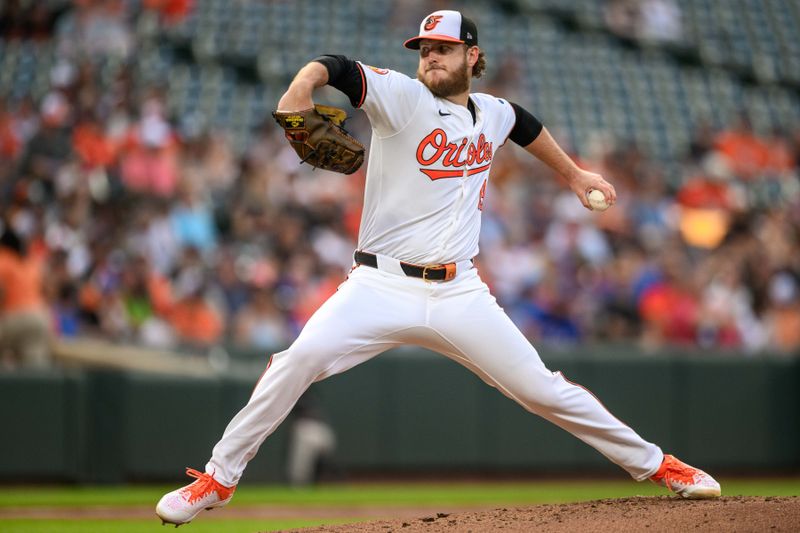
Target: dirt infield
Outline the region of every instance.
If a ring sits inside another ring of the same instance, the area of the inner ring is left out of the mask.
[[[600,500],[580,503],[539,505],[525,508],[507,508],[476,512],[445,513],[441,512],[412,519],[397,519],[292,530],[297,533],[335,533],[388,532],[407,533],[423,532],[472,533],[495,531],[514,532],[570,533],[575,532],[663,532],[688,531],[717,532],[796,532],[800,527],[800,497],[724,497],[717,500],[695,501],[665,496]]]
[[[354,506],[235,505],[220,511],[204,513],[196,520],[223,523],[228,520],[243,519],[291,519],[299,517],[327,520],[362,518],[363,522],[290,530],[294,533],[428,533],[531,532],[553,533],[592,532],[657,532],[692,531],[713,532],[795,532],[800,530],[800,497],[768,497],[736,496],[704,501],[685,500],[674,496],[661,496],[598,500],[568,504],[545,504],[519,508],[482,509],[474,507],[420,506],[388,506],[374,505]],[[157,524],[153,506],[26,507],[0,509],[0,519],[56,519],[70,521],[98,519],[151,519]]]

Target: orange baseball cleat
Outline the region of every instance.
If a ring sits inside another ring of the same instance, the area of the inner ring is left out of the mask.
[[[236,487],[226,487],[215,480],[212,474],[200,472],[187,467],[186,474],[197,479],[193,483],[168,493],[161,498],[156,507],[156,513],[161,519],[163,524],[169,523],[178,526],[189,522],[204,509],[208,510],[226,505],[231,500]]]
[[[671,491],[685,498],[694,499],[702,499],[715,498],[721,496],[721,489],[719,483],[707,473],[684,463],[671,455],[665,455],[659,470],[649,479],[655,483],[667,488]]]

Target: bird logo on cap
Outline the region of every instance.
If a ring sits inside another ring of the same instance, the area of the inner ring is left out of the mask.
[[[438,24],[443,17],[442,15],[432,15],[427,18],[423,27],[424,31],[430,31],[434,29]]]

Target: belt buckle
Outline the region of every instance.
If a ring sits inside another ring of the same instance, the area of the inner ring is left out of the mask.
[[[425,283],[431,283],[435,280],[430,280],[427,278],[428,272],[431,268],[432,269],[436,267],[428,266],[427,265],[423,267],[422,278]]]

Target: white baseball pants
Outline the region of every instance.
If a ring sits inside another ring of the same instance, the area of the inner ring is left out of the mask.
[[[533,347],[498,305],[474,268],[460,273],[451,282],[433,283],[360,265],[339,288],[337,292],[317,310],[293,344],[285,351],[275,354],[247,404],[229,423],[206,468],[222,485],[231,486],[237,484],[249,460],[253,458],[262,443],[287,416],[299,398],[312,383],[345,371],[391,348],[407,344],[418,345],[443,354],[463,365],[528,410],[554,423],[596,449],[639,481],[646,479],[657,471],[663,458],[661,448],[644,440],[635,432],[616,418],[587,390],[566,380],[560,373],[548,371]]]

